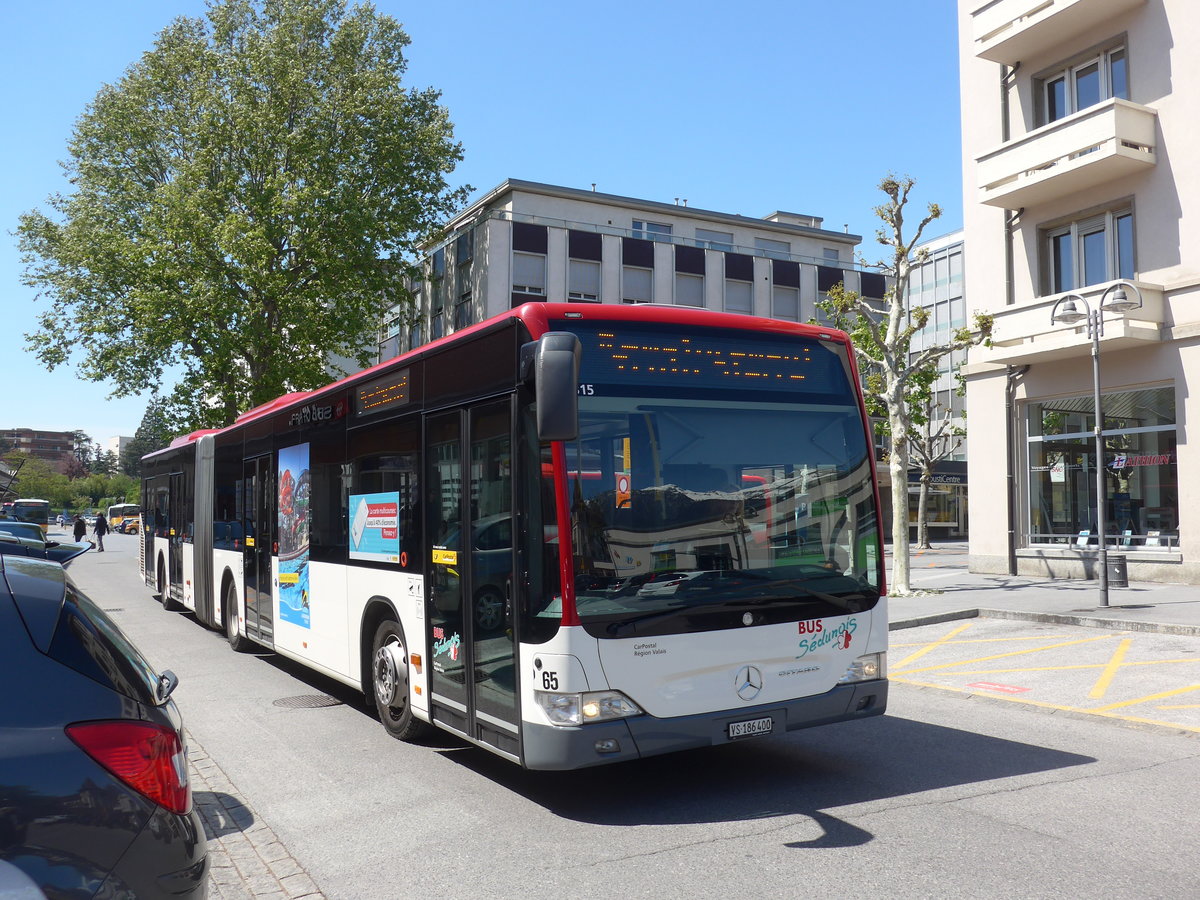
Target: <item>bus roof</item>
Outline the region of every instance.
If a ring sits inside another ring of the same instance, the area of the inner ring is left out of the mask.
[[[524,323],[535,339],[551,329],[551,322],[562,319],[594,319],[627,322],[652,320],[662,323],[698,327],[724,327],[829,340],[849,344],[848,334],[835,328],[735,313],[657,303],[617,304],[543,302],[529,302],[467,327],[311,391],[292,391],[240,414],[232,425],[222,428],[198,430],[172,440],[169,447],[146,454],[143,459],[189,444],[208,434],[216,434],[264,417],[305,401],[316,399],[331,391],[371,377],[395,366],[422,359],[442,348],[502,326],[515,319]]]

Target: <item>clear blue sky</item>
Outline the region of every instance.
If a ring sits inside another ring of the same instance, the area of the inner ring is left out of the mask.
[[[938,202],[945,212],[929,236],[962,226],[955,0],[783,0],[731,5],[701,0],[686,3],[615,0],[593,4],[459,0],[455,5],[378,0],[376,8],[401,20],[412,40],[406,85],[440,89],[466,156],[453,181],[475,187],[475,196],[511,177],[643,198],[753,216],[784,210],[822,216],[826,227],[860,233],[867,258],[878,258],[873,210],[882,198],[875,185],[889,170],[917,178],[916,202]],[[0,244],[0,398],[0,426],[84,431],[103,445],[111,436],[135,433],[149,395],[110,401],[106,384],[83,380],[87,359],[47,373],[23,346],[42,306],[20,282],[22,269],[13,234],[20,212],[45,207],[46,196],[69,187],[59,169],[74,122],[103,83],[115,82],[173,18],[204,15],[204,0],[43,0],[39,3],[7,3],[0,66],[6,139],[0,143],[0,216],[6,234]]]

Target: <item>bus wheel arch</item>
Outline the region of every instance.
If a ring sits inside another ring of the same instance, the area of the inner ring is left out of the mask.
[[[252,642],[238,632],[236,611],[238,606],[237,588],[235,580],[230,570],[226,569],[222,577],[221,600],[221,611],[223,627],[227,641],[235,652],[244,652],[250,648]]]
[[[164,609],[172,612],[184,610],[183,605],[173,599],[170,593],[170,585],[166,576],[167,569],[164,555],[160,552],[157,557],[156,574],[156,585],[158,593],[158,598]]]
[[[419,738],[427,732],[429,726],[414,715],[409,696],[409,670],[408,647],[403,628],[390,604],[383,602],[370,608],[364,622],[363,635],[371,634],[369,652],[363,658],[367,675],[364,679],[364,691],[375,706],[381,722],[388,733],[398,740],[409,741]]]

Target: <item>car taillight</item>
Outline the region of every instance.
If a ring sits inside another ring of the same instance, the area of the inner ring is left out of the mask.
[[[151,723],[127,720],[78,723],[68,726],[65,733],[98,763],[126,784],[147,798],[173,812],[183,815],[191,809],[191,794],[184,748],[178,734],[172,729]]]

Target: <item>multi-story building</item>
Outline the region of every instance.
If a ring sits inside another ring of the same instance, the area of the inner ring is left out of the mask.
[[[883,296],[884,278],[877,273],[863,270],[853,259],[861,236],[823,228],[820,217],[778,211],[761,219],[689,207],[686,200],[666,203],[517,180],[506,180],[449,222],[445,239],[431,247],[423,265],[425,277],[411,287],[416,300],[411,320],[406,306],[395,304],[387,315],[380,338],[380,358],[389,357],[531,300],[615,303],[671,303],[798,321],[820,319],[814,304],[838,281],[873,298]]]
[[[968,534],[968,491],[965,441],[948,437],[966,429],[965,404],[957,382],[958,373],[966,361],[966,351],[957,351],[940,359],[938,377],[932,385],[928,434],[938,434],[943,417],[950,417],[949,428],[941,428],[942,441],[933,441],[935,453],[944,453],[943,458],[935,465],[928,504],[927,519],[931,539],[962,538]],[[915,353],[929,346],[948,343],[954,331],[967,325],[963,234],[961,230],[923,242],[914,249],[917,259],[911,269],[908,300],[910,309],[924,308],[929,312],[925,327],[914,335],[910,350]],[[919,483],[922,474],[914,459],[908,475],[910,498],[910,521],[916,524]]]
[[[64,457],[72,455],[74,451],[74,439],[71,433],[23,428],[14,428],[10,429],[0,429],[0,439],[11,445],[14,451],[24,453],[57,464],[61,463]]]
[[[1193,120],[1200,93],[1200,56],[1192,56],[1185,37],[1200,20],[1200,7],[1182,0],[959,0],[966,268],[970,308],[994,314],[993,344],[971,350],[967,369],[968,447],[972,485],[971,570],[1078,576],[1095,574],[1098,522],[1104,520],[1107,546],[1125,553],[1130,579],[1200,582],[1200,529],[1187,510],[1200,511],[1200,467],[1183,437],[1200,378],[1200,239],[1200,151]],[[1102,460],[1095,451],[1095,384],[1101,395]],[[1085,316],[1076,325],[1053,320],[1070,306]],[[1106,311],[1124,296],[1138,308]],[[1092,365],[1093,334],[1099,351],[1098,377]]]

